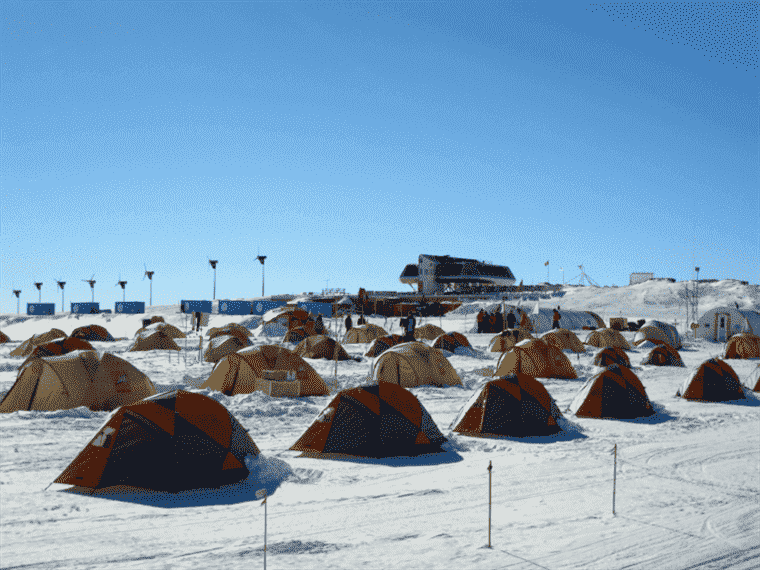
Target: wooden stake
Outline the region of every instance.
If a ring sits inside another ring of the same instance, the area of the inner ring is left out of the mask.
[[[614,465],[613,488],[613,495],[612,510],[612,514],[615,515],[615,506],[616,484],[616,462],[617,448],[617,444],[615,444],[614,449]]]
[[[489,508],[488,531],[488,548],[491,548],[491,511],[492,489],[492,463],[489,459],[489,465],[487,469],[489,474]]]

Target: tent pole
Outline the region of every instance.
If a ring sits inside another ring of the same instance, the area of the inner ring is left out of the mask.
[[[492,463],[489,459],[489,465],[487,469],[489,474],[489,507],[488,530],[488,547],[491,548],[491,515],[492,493]]]

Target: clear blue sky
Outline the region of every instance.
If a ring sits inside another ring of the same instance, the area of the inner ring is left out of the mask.
[[[736,278],[758,283],[760,267],[758,148],[758,2],[700,3],[590,3],[573,0],[508,2],[2,2],[1,279],[0,312],[16,312],[12,288],[22,289],[21,303],[38,301],[33,282],[44,281],[42,300],[61,304],[56,279],[66,280],[66,303],[91,299],[86,279],[96,274],[96,299],[106,308],[122,297],[117,278],[127,279],[127,300],[148,300],[148,280],[143,280],[143,262],[154,272],[153,304],[212,298],[213,273],[206,259],[218,259],[217,298],[250,297],[261,294],[261,269],[256,253],[266,254],[266,294],[320,290],[328,287],[409,290],[397,280],[402,268],[423,253],[471,257],[509,266],[527,284],[546,280],[547,259],[552,283],[576,277],[580,263],[599,284],[626,285],[633,270],[687,280],[697,264],[703,278]]]

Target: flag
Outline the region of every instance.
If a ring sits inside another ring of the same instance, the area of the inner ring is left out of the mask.
[[[266,497],[262,502],[260,506],[263,506],[266,502]]]
[[[549,265],[549,261],[548,261],[543,265],[548,266]]]

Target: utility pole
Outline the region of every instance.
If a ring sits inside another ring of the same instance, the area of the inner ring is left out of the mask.
[[[41,303],[41,288],[43,284],[43,283],[39,282],[41,283],[34,283],[37,288],[39,292],[39,297],[38,302]]]
[[[267,256],[262,255],[258,255],[257,258],[260,262],[262,266],[262,297],[264,297],[264,266],[265,260]]]
[[[216,276],[216,266],[218,262],[218,260],[209,260],[209,262],[214,271],[214,283],[213,294],[213,298],[215,301],[215,296]]]

